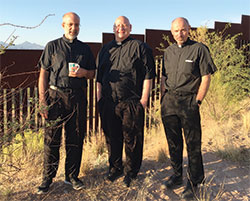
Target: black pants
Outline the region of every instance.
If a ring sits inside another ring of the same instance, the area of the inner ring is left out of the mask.
[[[112,172],[123,169],[122,157],[123,145],[123,140],[125,145],[126,162],[124,166],[124,171],[125,175],[132,177],[136,177],[140,169],[143,155],[144,124],[144,109],[139,100],[132,100],[121,102],[117,104],[114,103],[110,100],[105,100],[103,97],[99,102],[99,110],[100,112],[103,130],[105,135],[109,154],[109,165],[110,163],[109,171]]]
[[[167,110],[168,107],[171,107],[171,112],[175,111],[176,114],[163,115],[162,119],[168,144],[172,167],[176,176],[182,176],[183,149],[183,145],[182,128],[187,146],[188,160],[188,172],[189,178],[193,184],[197,184],[201,183],[204,178],[204,171],[201,150],[201,129],[199,108],[195,101],[195,96],[182,96],[182,97],[170,94],[166,94],[162,101],[162,110]]]
[[[49,106],[49,115],[46,121],[45,129],[44,142],[44,164],[43,179],[55,177],[58,168],[59,160],[59,151],[61,143],[62,129],[64,125],[65,133],[66,157],[65,166],[65,177],[78,177],[79,174],[82,155],[83,141],[86,131],[86,112],[87,102],[86,97],[84,91],[80,90],[76,90],[69,93],[64,93],[49,89],[49,96],[48,100]]]

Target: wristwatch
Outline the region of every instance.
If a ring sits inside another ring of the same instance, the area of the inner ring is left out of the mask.
[[[196,103],[199,105],[203,104],[202,103],[202,101],[200,100],[196,100]]]

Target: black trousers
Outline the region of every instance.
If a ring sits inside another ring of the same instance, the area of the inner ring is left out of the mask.
[[[61,143],[62,131],[64,125],[65,133],[66,157],[65,164],[65,177],[78,177],[80,169],[82,155],[83,141],[86,131],[86,116],[87,102],[85,94],[83,90],[77,90],[70,92],[64,93],[50,89],[49,90],[49,95],[48,100],[49,108],[48,119],[46,119],[45,131],[44,140],[44,165],[43,178],[47,179],[55,177],[58,167],[60,155],[59,156],[59,151]]]
[[[118,170],[123,170],[122,156],[123,146],[123,141],[125,145],[126,162],[124,165],[124,173],[132,178],[136,177],[140,169],[142,161],[143,153],[144,127],[144,109],[139,100],[134,100],[124,101],[117,104],[109,100],[102,98],[99,102],[99,109],[101,117],[102,125],[103,130],[105,135],[109,154],[109,171],[114,172]]]
[[[174,172],[175,176],[182,176],[183,150],[183,139],[182,130],[183,132],[187,147],[188,159],[188,179],[190,179],[193,184],[197,184],[201,183],[204,178],[204,171],[201,150],[201,129],[199,108],[195,101],[195,95],[191,96],[181,96],[170,94],[165,94],[162,100],[162,110],[167,110],[168,107],[171,107],[171,112],[175,111],[176,114],[162,115],[162,120],[164,127],[166,136],[168,143],[171,162]],[[162,112],[162,114],[167,111]]]

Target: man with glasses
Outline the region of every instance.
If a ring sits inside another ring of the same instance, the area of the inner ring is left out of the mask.
[[[64,30],[64,35],[60,38],[50,42],[46,46],[39,61],[40,72],[39,81],[39,92],[40,114],[46,121],[46,125],[44,137],[44,157],[43,178],[42,183],[38,188],[38,194],[46,193],[48,191],[53,179],[56,175],[60,158],[59,154],[62,132],[63,126],[66,134],[64,135],[66,151],[65,170],[65,183],[70,184],[75,190],[79,190],[84,187],[82,182],[78,178],[82,155],[83,142],[86,131],[86,116],[87,106],[86,91],[87,83],[86,79],[90,79],[94,78],[96,69],[94,57],[88,45],[78,40],[77,36],[79,32],[80,18],[77,14],[71,12],[64,14],[62,26]]]
[[[151,49],[144,43],[130,37],[130,34],[132,26],[127,17],[121,16],[115,20],[113,28],[115,35],[115,39],[103,47],[99,53],[97,60],[97,95],[99,110],[101,118],[103,130],[105,135],[109,154],[109,171],[107,179],[112,182],[122,175],[124,171],[125,176],[123,181],[128,188],[132,180],[136,178],[140,168],[142,160],[144,129],[144,110],[147,105],[150,92],[151,82],[155,75],[155,64]],[[125,144],[126,162],[124,166],[122,162],[123,140]]]

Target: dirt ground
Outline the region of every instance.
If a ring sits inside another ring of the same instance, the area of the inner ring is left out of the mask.
[[[80,179],[84,182],[86,188],[82,190],[78,191],[73,190],[70,186],[64,184],[64,166],[60,164],[58,173],[48,193],[44,195],[36,195],[37,188],[41,181],[41,171],[42,163],[30,165],[38,167],[35,173],[18,176],[13,179],[11,193],[8,193],[8,196],[0,196],[0,200],[14,200],[37,201],[41,200],[52,201],[84,200],[89,201],[101,201],[134,200],[138,201],[165,200],[171,200],[176,201],[181,200],[180,196],[185,187],[186,181],[187,155],[184,150],[184,159],[183,163],[184,167],[184,181],[182,185],[175,189],[171,190],[164,188],[163,183],[172,174],[172,170],[169,158],[161,162],[157,162],[157,155],[162,147],[167,153],[167,144],[165,136],[162,131],[156,131],[154,135],[149,137],[145,137],[144,150],[144,155],[141,169],[136,180],[132,184],[129,188],[124,186],[122,177],[112,183],[105,180],[107,169],[107,155],[104,155],[105,162],[103,166],[93,168],[85,175],[80,175]],[[206,181],[204,185],[199,187],[197,194],[197,200],[210,201],[210,200],[229,201],[246,201],[250,200],[250,168],[249,163],[239,163],[223,160],[214,153],[206,133],[203,136],[202,152]]]
[[[178,188],[171,190],[162,187],[162,183],[172,174],[170,162],[168,159],[165,163],[156,162],[155,157],[155,153],[149,150],[145,150],[144,158],[140,172],[137,179],[133,181],[132,185],[129,189],[123,185],[123,178],[120,178],[111,184],[104,179],[107,171],[107,168],[93,169],[86,176],[80,177],[87,188],[80,191],[75,191],[70,187],[63,183],[63,174],[59,174],[55,179],[48,194],[44,195],[36,195],[36,189],[40,182],[40,176],[34,175],[30,178],[24,178],[20,181],[15,181],[18,186],[16,190],[7,197],[0,197],[3,200],[39,200],[54,201],[60,200],[64,201],[69,200],[148,200],[181,200],[180,196],[185,187],[186,177],[184,177],[184,183]],[[250,197],[250,170],[248,165],[244,164],[240,164],[223,160],[218,157],[213,153],[206,150],[206,146],[203,149],[203,159],[206,178],[206,183],[202,186],[200,186],[197,196],[200,200],[238,201],[239,200],[248,201]],[[184,171],[186,171],[187,159],[185,155],[184,162]],[[220,193],[222,193],[221,198],[216,198]]]

